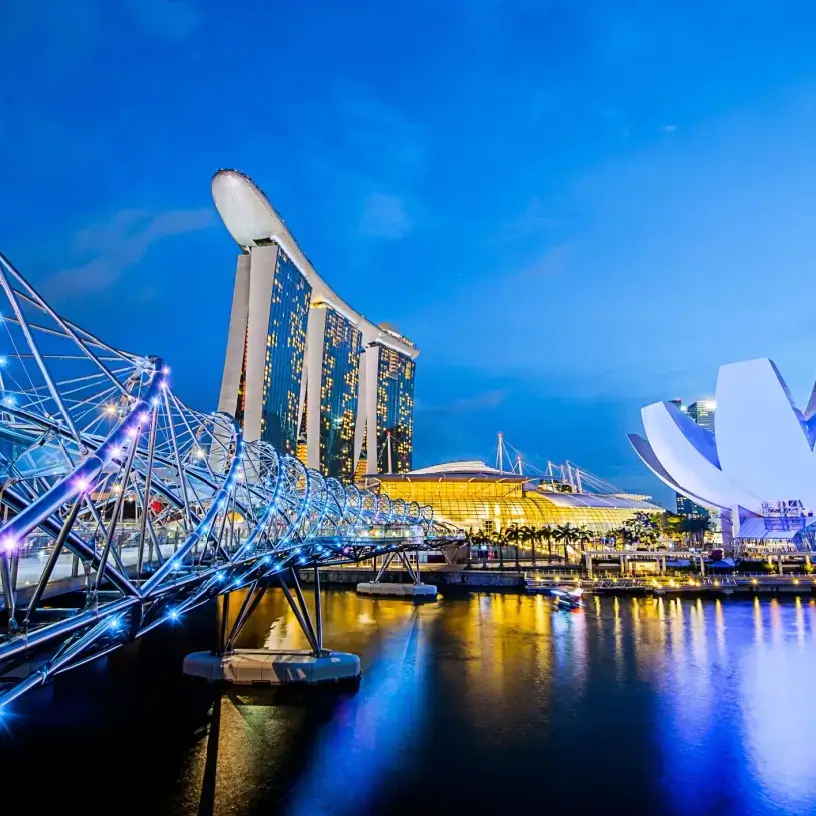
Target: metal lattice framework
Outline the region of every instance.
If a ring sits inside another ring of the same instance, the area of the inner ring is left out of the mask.
[[[245,587],[253,589],[284,569],[359,561],[377,554],[432,545],[437,532],[430,509],[339,483],[303,466],[297,459],[279,454],[265,442],[246,442],[236,421],[226,414],[204,414],[188,408],[171,391],[168,368],[161,359],[122,352],[58,315],[0,254],[0,508],[0,578],[8,626],[0,640],[0,709],[25,691],[104,654],[224,592]],[[65,610],[42,605],[56,580],[68,581],[80,601]]]

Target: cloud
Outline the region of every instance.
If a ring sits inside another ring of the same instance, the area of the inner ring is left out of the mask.
[[[30,48],[34,36],[39,45],[37,50],[40,58],[50,65],[70,62],[82,54],[100,39],[99,7],[96,0],[26,0],[26,2],[0,3],[0,57],[9,57]],[[2,62],[12,67],[14,62]]]
[[[199,11],[191,0],[126,0],[126,5],[135,19],[139,22],[147,33],[172,42],[180,42],[189,37],[198,27],[201,22],[201,15]]]
[[[399,108],[381,102],[360,89],[344,88],[335,97],[335,108],[342,126],[344,148],[357,165],[358,171],[373,182],[382,182],[391,185],[412,185],[424,171],[427,163],[424,130],[405,116]]]
[[[358,228],[359,233],[365,236],[390,239],[399,239],[403,237],[409,232],[411,224],[405,211],[405,207],[402,199],[396,196],[392,196],[377,192],[373,192],[366,201]]]
[[[116,214],[106,223],[93,225],[78,232],[72,252],[75,257],[90,256],[84,263],[60,271],[44,281],[42,288],[49,296],[63,300],[75,299],[104,290],[114,284],[128,269],[141,261],[153,245],[165,238],[186,234],[208,228],[213,222],[213,211],[208,209],[174,210],[158,213],[150,213],[138,210],[125,210]]]
[[[551,277],[563,273],[574,251],[574,245],[569,242],[549,248],[531,265],[516,275],[516,279],[530,280],[545,277]]]
[[[201,15],[193,0],[127,0],[121,3],[112,3],[107,0],[27,0],[21,2],[0,3],[0,58],[29,48],[34,37],[39,44],[38,53],[50,69],[72,64],[109,39],[114,39],[131,30],[134,22],[148,35],[172,42],[178,42],[190,36],[199,26]]]
[[[515,241],[538,236],[550,230],[558,224],[557,220],[545,210],[539,196],[534,196],[528,203],[522,214],[505,222],[500,229],[500,239],[508,241]]]
[[[495,408],[502,404],[506,400],[508,393],[507,388],[494,388],[478,394],[458,398],[446,405],[428,406],[420,406],[419,411],[458,414],[474,413]]]
[[[298,159],[310,179],[310,184],[336,211],[343,213],[342,232],[356,244],[363,238],[400,239],[419,222],[422,209],[417,190],[427,171],[428,161],[426,131],[403,113],[399,107],[381,102],[360,86],[341,83],[330,91],[327,97],[306,106],[297,138]],[[359,247],[354,257],[360,258]]]

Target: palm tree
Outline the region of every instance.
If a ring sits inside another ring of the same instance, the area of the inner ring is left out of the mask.
[[[505,539],[512,542],[516,561],[516,569],[520,571],[521,567],[518,555],[519,547],[522,542],[528,541],[529,527],[519,527],[518,524],[511,524],[504,532]]]
[[[540,541],[546,542],[548,547],[548,558],[551,563],[552,559],[552,544],[554,536],[554,531],[552,527],[548,525],[545,525],[537,530],[536,534],[536,538]]]
[[[522,541],[530,544],[532,553],[532,566],[536,567],[536,554],[535,543],[537,539],[538,532],[531,526],[524,526],[521,528],[522,536]]]
[[[525,528],[521,527],[514,523],[507,528],[506,527],[505,536],[506,541],[514,543],[515,559],[515,566],[517,570],[520,570],[519,556],[518,552],[520,543],[523,539]]]
[[[576,542],[578,539],[577,529],[568,522],[566,524],[557,526],[553,533],[553,537],[556,541],[560,541],[564,548],[564,557],[565,563],[569,563],[568,551],[568,547]]]
[[[586,549],[586,544],[593,539],[593,532],[587,526],[581,526],[576,529],[576,538],[581,544],[581,548],[582,554]]]
[[[475,542],[481,551],[482,559],[482,568],[487,570],[487,556],[488,552],[487,547],[490,541],[490,537],[483,528],[480,528],[475,537]]]
[[[465,545],[467,548],[467,559],[466,568],[470,570],[471,564],[472,552],[472,548],[474,545],[478,545],[478,534],[474,534],[472,527],[465,532]]]
[[[507,539],[500,531],[494,531],[491,536],[492,539],[498,551],[500,567],[500,571],[504,569],[504,556],[503,547]]]

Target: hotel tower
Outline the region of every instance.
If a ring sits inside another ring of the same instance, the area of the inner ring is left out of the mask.
[[[214,201],[224,223],[241,250],[238,255],[219,408],[240,420],[247,441],[262,439],[274,445],[280,452],[298,456],[306,465],[343,481],[351,481],[357,473],[403,473],[412,469],[413,399],[417,347],[386,324],[376,325],[351,308],[318,275],[267,198],[248,177],[232,169],[216,172],[212,184]]]

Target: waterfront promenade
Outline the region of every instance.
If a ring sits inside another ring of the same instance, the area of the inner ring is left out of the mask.
[[[437,587],[440,591],[460,589],[489,591],[498,590],[533,592],[564,584],[581,585],[587,593],[637,595],[714,595],[718,596],[764,594],[816,595],[816,576],[803,572],[787,572],[783,574],[753,573],[732,573],[704,575],[677,572],[657,575],[591,575],[577,565],[532,564],[523,560],[517,570],[512,562],[501,567],[496,561],[466,565],[422,564],[422,580]],[[69,552],[58,558],[43,598],[53,599],[70,592],[81,590],[87,579],[78,559]],[[47,558],[47,552],[40,550],[18,560],[15,573],[18,604],[24,603],[33,591]],[[350,586],[373,580],[377,572],[371,563],[329,567],[321,570],[321,582],[327,586]],[[129,543],[116,552],[116,560],[127,574],[135,573],[139,547]],[[409,577],[405,569],[395,564],[382,575],[383,582],[405,582]],[[163,558],[171,556],[177,544],[169,542],[160,545]],[[307,584],[313,581],[312,570],[303,570],[300,579]]]
[[[553,567],[545,565],[534,568],[524,565],[518,570],[511,566],[501,569],[497,566],[484,569],[480,566],[450,565],[423,565],[422,582],[434,585],[442,592],[449,590],[493,591],[497,590],[537,592],[559,585],[580,585],[588,594],[661,595],[707,595],[726,596],[734,594],[747,595],[766,593],[816,596],[816,577],[803,573],[770,574],[750,573],[736,573],[708,576],[673,574],[649,576],[591,576],[574,566]],[[321,570],[321,583],[327,586],[345,587],[372,580],[376,571],[370,566],[362,564]],[[408,577],[404,570],[396,567],[385,571],[381,580],[387,582],[404,582]],[[302,578],[307,584],[311,579],[311,575],[304,572]]]

